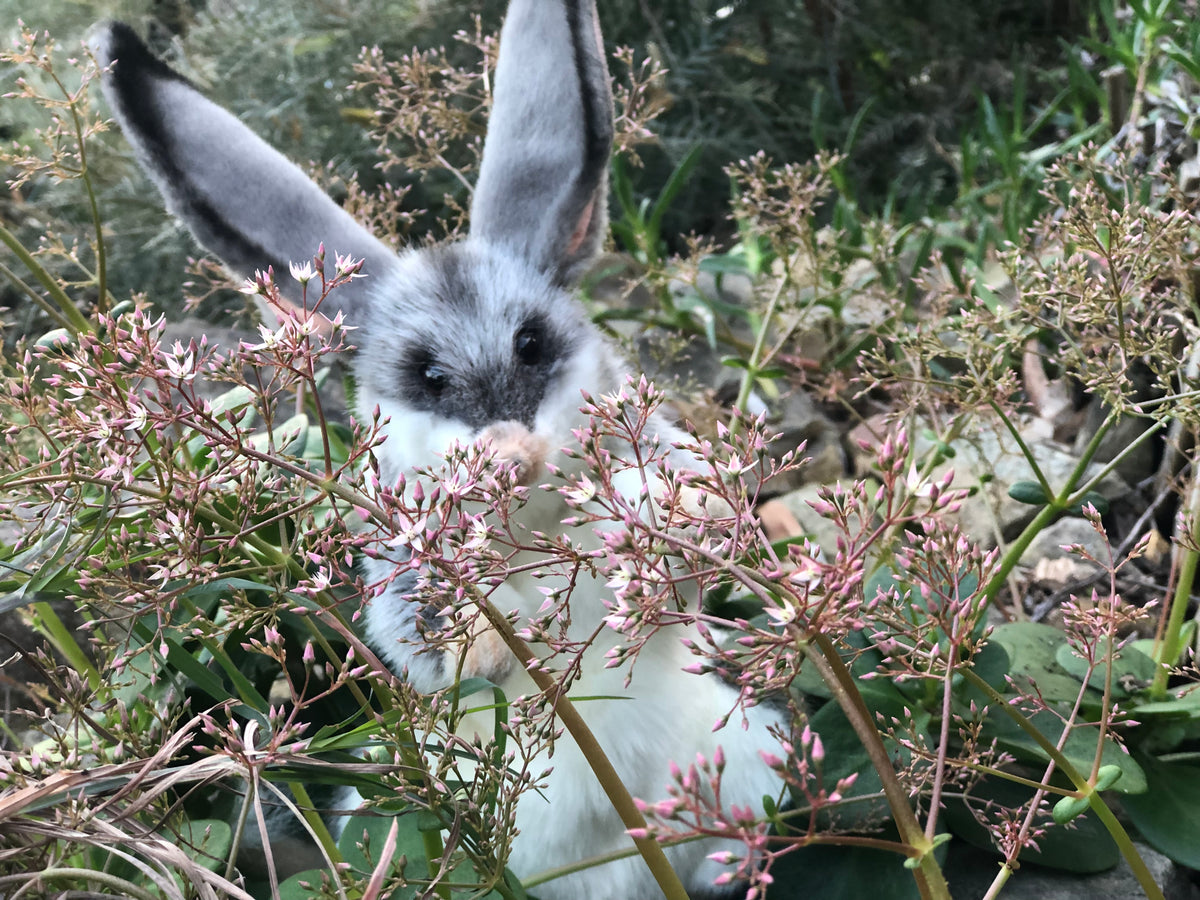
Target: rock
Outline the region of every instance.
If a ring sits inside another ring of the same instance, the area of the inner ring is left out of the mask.
[[[1177,170],[1178,184],[1181,191],[1186,194],[1195,194],[1200,188],[1200,157],[1195,156],[1180,163]]]
[[[830,307],[822,305],[809,305],[805,310],[790,339],[791,353],[800,359],[820,364],[825,363],[831,355],[832,350],[840,346],[844,325],[842,321]]]
[[[869,290],[851,290],[846,293],[840,316],[841,323],[849,332],[856,333],[876,327],[892,315],[892,311],[879,301],[878,295]],[[842,279],[846,285],[866,287],[876,280],[878,276],[875,263],[867,259],[856,259],[848,267]]]
[[[998,534],[1008,541],[1015,538],[1037,513],[1039,506],[1018,501],[1009,496],[1009,490],[1015,483],[1036,481],[1034,474],[1011,435],[998,424],[951,441],[952,455],[934,470],[934,480],[952,469],[954,473],[953,487],[972,491],[957,515],[957,522],[970,537],[985,546],[995,546]],[[1028,435],[1025,440],[1052,490],[1060,489],[1078,463],[1078,458],[1063,446],[1047,438]],[[1094,489],[1108,500],[1125,497],[1131,490],[1124,480],[1115,473],[1109,473]],[[910,432],[916,459],[923,459],[935,448],[925,428],[918,426]],[[868,473],[874,464],[874,451],[869,449],[858,452],[856,470]],[[866,437],[868,445],[876,443],[873,436],[882,429],[856,431],[858,438]],[[1085,480],[1100,472],[1101,464],[1093,463],[1087,470]]]
[[[1066,559],[1081,563],[1085,571],[1094,570],[1094,565],[1082,560],[1080,556],[1063,548],[1078,543],[1095,559],[1104,562],[1109,551],[1108,544],[1086,519],[1070,517],[1064,518],[1043,530],[1037,535],[1026,551],[1025,559],[1030,562]]]
[[[842,444],[839,429],[821,410],[809,395],[801,389],[794,389],[767,403],[769,430],[780,435],[769,447],[770,454],[777,459],[787,453],[797,451],[802,443],[805,449],[798,455],[808,461],[785,479],[768,483],[767,491],[785,491],[806,484],[826,484],[844,478],[848,471],[848,459]]]
[[[1090,875],[1083,875],[1050,869],[1033,864],[1025,864],[1009,879],[1002,893],[1005,900],[1144,900],[1145,894],[1127,864],[1123,860],[1118,866],[1108,871]],[[994,855],[957,841],[952,844],[944,870],[954,898],[982,898],[998,872],[999,859]],[[1135,846],[1168,900],[1200,900],[1200,890],[1190,882],[1187,870],[1146,845],[1135,842]]]
[[[841,533],[833,521],[816,513],[808,502],[816,499],[823,486],[818,484],[810,484],[780,496],[771,502],[785,507],[799,525],[801,533],[827,551],[835,548],[837,536]]]

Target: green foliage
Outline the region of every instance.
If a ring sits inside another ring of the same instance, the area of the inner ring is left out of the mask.
[[[1167,856],[1191,868],[1200,868],[1200,859],[1195,838],[1200,831],[1200,805],[1200,768],[1194,765],[1165,762],[1150,756],[1141,756],[1138,761],[1146,774],[1150,786],[1144,794],[1127,796],[1123,805],[1134,824],[1149,843]]]
[[[1157,121],[1196,135],[1198,24],[1180,3],[1102,1],[1090,22],[1049,22],[1068,44],[1036,43],[1039,62],[1000,87],[972,77],[1031,41],[1023,5],[930,6],[927,19],[869,2],[841,8],[841,31],[792,4],[658,4],[648,25],[617,3],[610,38],[628,29],[670,69],[663,158],[614,165],[615,237],[643,270],[649,303],[600,315],[699,338],[737,378],[736,409],[812,382],[854,414],[885,397],[898,426],[877,446],[868,479],[825,489],[811,506],[835,528],[836,547],[761,540],[744,484],[770,471],[761,425],[721,407],[704,492],[733,509],[737,526],[676,506],[678,531],[631,527],[632,555],[693,566],[734,621],[732,645],[696,649],[699,664],[735,673],[752,693],[792,696],[792,754],[778,766],[791,802],[745,830],[775,900],[803,896],[815,870],[832,896],[948,897],[939,862],[948,835],[994,850],[1006,863],[997,886],[1024,860],[1087,873],[1127,860],[1151,898],[1158,893],[1105,795],[1115,794],[1141,836],[1180,863],[1200,866],[1199,692],[1194,683],[1196,628],[1184,622],[1197,568],[1198,500],[1185,497],[1177,590],[1165,600],[1161,641],[1126,641],[1134,619],[1115,589],[1125,558],[1092,559],[1109,581],[1093,603],[1070,602],[1061,628],[1021,620],[990,626],[1033,539],[1063,516],[1084,516],[1108,544],[1095,464],[1112,470],[1135,445],[1102,462],[1100,440],[1125,416],[1146,420],[1142,443],[1170,428],[1200,429],[1191,377],[1180,377],[1179,339],[1193,319],[1195,215],[1161,172],[1131,163],[1119,144]],[[95,136],[75,75],[57,83],[37,57],[11,53],[5,65],[33,76],[35,92],[81,114],[80,124],[36,135],[45,122],[6,98],[4,124],[21,142],[69,149],[6,163],[34,178],[2,229],[9,290],[40,311],[12,332],[30,338],[4,360],[1,607],[23,614],[58,656],[25,652],[45,676],[44,703],[7,752],[0,825],[51,888],[101,889],[136,897],[188,897],[194,884],[241,897],[231,853],[274,807],[311,829],[325,864],[279,884],[280,897],[418,895],[526,896],[505,865],[511,805],[526,783],[503,762],[512,734],[500,726],[468,748],[453,738],[462,715],[478,713],[503,725],[510,706],[484,683],[463,683],[437,707],[384,676],[348,622],[365,589],[350,566],[394,514],[370,486],[372,428],[354,432],[327,415],[321,387],[340,336],[315,342],[293,324],[219,356],[204,345],[163,347],[160,321],[141,303],[121,302],[137,287],[167,298],[178,284],[162,219],[126,159],[89,164],[71,147]],[[356,11],[259,3],[228,16],[186,15],[179,65],[295,157],[334,160],[327,174],[368,217],[405,208],[392,238],[423,225],[412,205],[459,211],[485,95],[477,82],[489,45],[473,34],[433,57],[443,78],[385,120],[342,89],[356,48],[386,32],[394,47],[466,18],[453,5],[427,14],[389,4]],[[1032,516],[1003,552],[985,553],[951,521],[966,493],[942,473],[960,437],[989,421],[1010,432],[1032,473],[1008,491]],[[1032,348],[1054,376],[1077,383],[1112,410],[1060,484],[1022,435],[1017,362]],[[369,167],[369,124],[386,157],[429,164],[443,142],[465,153],[400,204]],[[354,784],[379,807],[334,839],[318,815],[321,788]],[[732,230],[673,257],[680,221],[711,225],[732,184]],[[829,353],[806,368],[795,346],[806,323],[828,324]],[[649,814],[648,828],[664,839],[693,837],[682,816]],[[42,214],[73,237],[29,253]],[[1118,67],[1130,96],[1122,100],[1080,50]],[[427,114],[455,122],[427,147],[412,139]],[[84,632],[73,632],[58,616],[63,600],[86,610]],[[1151,372],[1153,396],[1141,396],[1129,376],[1131,359]],[[860,300],[877,301],[879,319],[864,326],[849,315]],[[759,148],[782,160],[837,146],[807,166],[774,164]],[[110,255],[101,224],[139,245]],[[703,810],[709,796],[679,784],[687,811]],[[206,402],[195,385],[209,378],[224,387]],[[365,87],[389,70],[359,63]],[[735,534],[718,549],[691,535]],[[725,288],[738,279],[750,289],[736,302]],[[625,421],[597,409],[597,429]],[[653,93],[632,75],[631,98]],[[372,744],[382,762],[353,755]],[[906,435],[929,432],[924,451]],[[273,871],[253,891],[273,892]]]

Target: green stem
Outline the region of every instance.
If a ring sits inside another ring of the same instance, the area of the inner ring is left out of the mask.
[[[1007,883],[1013,873],[1013,869],[1006,863],[1001,863],[1000,869],[982,900],[995,900]]]
[[[7,246],[36,278],[51,297],[70,324],[71,329],[77,334],[91,332],[93,327],[62,289],[55,279],[4,225],[0,222],[0,242]]]
[[[1011,424],[1001,411],[1001,419],[1013,433],[1024,457],[1030,465],[1049,499],[1016,539],[1008,546],[982,593],[989,604],[993,601],[1035,538],[1076,502],[1077,486],[1085,473],[1099,447],[1101,442],[1116,420],[1116,412],[1110,413],[1089,441],[1066,480],[1062,489],[1054,495],[1036,463],[1031,450],[1015,432]]]
[[[989,404],[1009,433],[1034,474],[1046,497],[1050,497],[1053,492],[1031,449],[1025,441],[1019,430],[1011,420],[1004,412],[997,401],[990,399]]]
[[[1167,426],[1167,420],[1159,420],[1154,422],[1128,444],[1115,456],[1110,460],[1102,465],[1098,472],[1083,484],[1079,486],[1075,493],[1081,496],[1094,489],[1110,474],[1116,470],[1124,459],[1129,456],[1143,444]]]
[[[1165,900],[1162,892],[1128,834],[1089,779],[1077,770],[1062,752],[1025,716],[1016,709],[997,691],[972,669],[963,667],[959,670],[968,682],[988,696],[994,707],[1006,715],[1039,746],[1075,787],[1080,796],[1087,796],[1089,804],[1113,839],[1149,900]]]
[[[1033,789],[1060,796],[1072,796],[1076,793],[1071,789],[1049,785],[1031,778],[1025,778],[1004,770],[964,760],[954,760],[953,765],[985,775],[1004,780]]]
[[[443,881],[437,881],[438,876],[441,870],[441,863],[445,852],[440,830],[426,829],[421,832],[423,847],[426,857],[427,870],[431,879],[437,882],[435,888],[437,895],[445,900],[451,900],[451,886]]]
[[[10,283],[40,308],[48,316],[62,327],[71,330],[71,322],[53,305],[49,303],[35,290],[6,265],[0,262],[0,275],[8,279]]]
[[[747,362],[747,367],[743,373],[734,406],[740,413],[744,413],[758,375],[762,368],[764,350],[770,328],[785,287],[791,283],[791,266],[789,265],[772,295],[764,312],[755,337],[755,342]],[[741,428],[739,420],[735,417],[729,424],[731,435],[736,435]]]
[[[55,75],[55,80],[68,98],[79,152],[80,168],[79,176],[83,182],[89,203],[89,207],[95,235],[95,252],[97,267],[97,308],[102,314],[109,309],[107,283],[107,258],[103,235],[103,224],[96,194],[90,177],[84,128],[77,105]]]
[[[1135,875],[1148,900],[1166,900],[1164,895],[1129,836],[1111,809],[1103,800],[1099,792],[1093,790],[1089,798],[1089,806],[1117,843],[1127,863]]]
[[[626,829],[647,829],[647,823],[637,808],[628,790],[582,716],[563,692],[553,676],[544,670],[527,643],[516,634],[509,620],[490,603],[485,603],[480,609],[537,686],[553,704],[556,715],[576,743]],[[654,877],[666,900],[688,900],[687,892],[666,857],[662,848],[653,837],[630,838]]]
[[[245,535],[241,538],[276,564],[292,570],[294,574],[303,575],[303,569],[294,558],[269,542],[252,535]],[[445,852],[440,832],[430,829],[421,833],[431,877],[437,877],[439,863]],[[353,635],[332,601],[323,608],[326,623],[349,641],[359,655],[366,649]],[[313,619],[305,615],[304,621],[314,639],[330,659],[338,658],[326,637]],[[234,533],[238,532],[237,524],[218,514],[214,509],[203,506],[202,510],[211,520]],[[330,858],[340,861],[340,854],[319,817],[315,828],[318,835],[324,835],[328,842],[321,841],[330,852]],[[355,682],[349,681],[349,686],[363,710],[370,709],[370,701]],[[422,771],[427,771],[418,752],[413,748],[405,757],[405,762]],[[437,888],[438,895],[449,900],[449,886],[440,883]],[[386,697],[387,691],[377,684],[376,696]],[[297,783],[296,797],[300,799],[302,789]],[[311,809],[312,803],[305,799],[302,805]],[[309,819],[307,811],[304,818]]]
[[[1190,539],[1184,546],[1177,581],[1170,602],[1170,609],[1166,628],[1155,652],[1155,673],[1149,692],[1151,700],[1160,701],[1166,696],[1170,671],[1178,662],[1182,651],[1181,638],[1189,601],[1200,561],[1200,505],[1200,481],[1193,483],[1188,511],[1191,519]]]
[[[806,658],[815,666],[849,721],[880,778],[889,807],[903,843],[912,849],[915,858],[919,860],[915,875],[923,900],[952,900],[949,888],[933,853],[934,842],[926,837],[909,800],[908,792],[900,782],[873,717],[854,683],[854,679],[830,638],[818,633],[811,640],[819,652],[807,654]],[[803,634],[793,625],[788,629],[801,643],[806,643]]]
[[[292,781],[289,786],[295,798],[297,807],[301,813],[305,822],[311,830],[329,859],[336,865],[343,861],[337,844],[324,820],[317,811],[304,785],[298,781]]]
[[[990,605],[998,595],[1009,577],[1037,535],[1056,520],[1061,515],[1062,509],[1052,502],[1041,508],[1032,520],[1021,533],[1007,548],[997,564],[995,571],[982,592],[986,603]]]
[[[227,862],[224,874],[225,879],[228,880],[234,877],[238,855],[237,850],[241,846],[252,803],[252,791],[248,790],[243,794],[236,821],[235,819],[231,845],[232,851]]]

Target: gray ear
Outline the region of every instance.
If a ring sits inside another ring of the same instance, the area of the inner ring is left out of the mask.
[[[174,215],[184,221],[200,243],[217,255],[237,276],[252,277],[255,271],[274,266],[277,282],[289,299],[299,301],[299,287],[289,275],[288,262],[309,262],[323,241],[331,274],[334,252],[367,258],[363,271],[370,276],[339,288],[329,297],[351,317],[358,318],[369,287],[395,263],[396,255],[326,196],[303,172],[241,124],[234,116],[205,98],[193,85],[153,56],[129,26],[115,22],[98,25],[88,39],[102,67],[112,65],[102,78],[103,91],[122,129]]]
[[[607,169],[613,134],[613,109],[609,78],[594,0],[512,0],[502,32],[492,109],[478,183],[471,208],[471,236],[509,245],[518,253],[565,284],[573,283],[602,246],[607,226]]]

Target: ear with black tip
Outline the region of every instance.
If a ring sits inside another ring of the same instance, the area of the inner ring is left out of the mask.
[[[602,247],[607,225],[607,169],[613,136],[613,110],[610,83],[594,0],[512,0],[502,31],[491,116],[471,212],[471,236],[507,245],[564,284],[574,283]]]
[[[169,210],[186,224],[201,244],[213,252],[239,277],[252,277],[255,271],[274,266],[277,281],[286,298],[299,301],[299,287],[289,276],[288,263],[309,261],[324,242],[331,272],[334,252],[367,260],[363,272],[370,276],[339,288],[329,296],[352,320],[360,318],[372,285],[395,263],[396,255],[329,198],[302,171],[226,111],[207,99],[187,80],[156,58],[128,25],[112,22],[95,26],[88,40],[100,64],[106,68],[101,86],[115,116],[140,161],[164,197]]]

